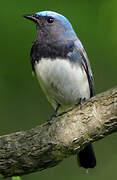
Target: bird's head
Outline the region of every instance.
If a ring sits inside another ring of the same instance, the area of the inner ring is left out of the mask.
[[[67,18],[66,18],[62,15],[59,14],[55,12],[49,11],[41,11],[43,12],[39,12],[32,15],[24,15],[24,17],[30,20],[31,20],[36,23],[37,31],[37,40],[39,41],[48,42],[52,42],[61,41],[65,42],[69,40],[75,40],[77,38],[75,33],[73,29],[71,24],[70,23]]]

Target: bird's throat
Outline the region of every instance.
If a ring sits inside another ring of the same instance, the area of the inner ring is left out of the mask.
[[[37,62],[41,60],[43,58],[52,58],[50,59],[62,58],[66,59],[68,53],[73,51],[74,44],[73,41],[63,42],[62,43],[58,41],[59,42],[55,42],[49,43],[51,42],[45,42],[35,41],[32,47],[31,52],[31,63],[33,67],[36,61]]]

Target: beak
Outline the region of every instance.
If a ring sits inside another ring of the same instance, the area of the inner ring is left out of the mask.
[[[23,17],[27,19],[31,20],[36,23],[37,23],[38,19],[35,14],[31,15],[24,15]]]

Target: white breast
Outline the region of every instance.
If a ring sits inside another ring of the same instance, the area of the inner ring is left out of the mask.
[[[89,86],[86,73],[85,74],[85,70],[81,69],[81,67],[77,65],[76,66],[71,64],[68,60],[58,59],[53,60],[44,58],[35,65],[35,70],[39,81],[41,86],[46,94],[50,102],[55,106],[55,102],[56,102],[60,103],[63,107],[63,109],[65,109],[71,106],[77,102],[78,102],[79,98],[84,98],[84,96],[87,100],[90,96],[90,93]]]

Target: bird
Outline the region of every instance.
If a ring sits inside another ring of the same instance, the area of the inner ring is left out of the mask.
[[[39,82],[41,87],[45,94],[48,100],[51,104],[55,110],[49,120],[50,121],[59,114],[66,111],[70,108],[77,104],[82,104],[83,101],[88,99],[95,95],[94,85],[94,81],[92,72],[89,60],[86,51],[85,51],[81,42],[75,32],[71,24],[68,19],[64,16],[56,12],[52,11],[42,11],[32,14],[27,14],[23,17],[32,21],[36,24],[36,28],[37,32],[36,39],[33,44],[31,50],[30,54],[31,60],[32,70]],[[77,160],[80,166],[86,169],[90,168],[94,168],[96,165],[96,159],[92,144],[89,144],[82,150],[77,154]]]

